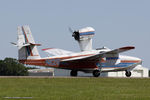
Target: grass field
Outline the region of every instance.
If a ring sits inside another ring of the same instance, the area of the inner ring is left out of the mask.
[[[0,78],[0,100],[6,100],[8,99],[3,97],[32,97],[32,100],[150,100],[150,79],[146,78],[142,79],[143,78]],[[24,99],[18,99],[21,100],[26,100]],[[13,100],[17,100],[15,99],[10,99]]]

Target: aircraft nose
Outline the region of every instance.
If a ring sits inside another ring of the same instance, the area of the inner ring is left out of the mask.
[[[142,64],[142,59],[139,58],[139,63]]]
[[[138,61],[136,62],[142,64],[142,59],[135,57],[133,57],[135,61]]]
[[[139,58],[138,57],[126,56],[126,59],[131,61],[132,62],[142,64],[142,60]]]

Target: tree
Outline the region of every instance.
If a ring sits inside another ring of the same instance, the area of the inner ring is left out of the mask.
[[[23,76],[28,75],[28,73],[27,69],[24,65],[19,63],[16,59],[10,58],[5,58],[4,60],[0,60],[0,75],[5,76]]]

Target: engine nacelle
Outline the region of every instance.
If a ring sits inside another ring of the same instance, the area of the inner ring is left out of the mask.
[[[88,51],[92,50],[92,37],[94,36],[95,32],[95,30],[91,27],[85,27],[87,28],[83,28],[77,31],[74,31],[72,36],[76,39],[74,40],[77,40],[79,44],[81,51]]]

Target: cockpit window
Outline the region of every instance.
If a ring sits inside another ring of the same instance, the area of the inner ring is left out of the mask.
[[[104,46],[105,47],[99,48],[95,49],[97,50],[108,49],[108,48]]]

